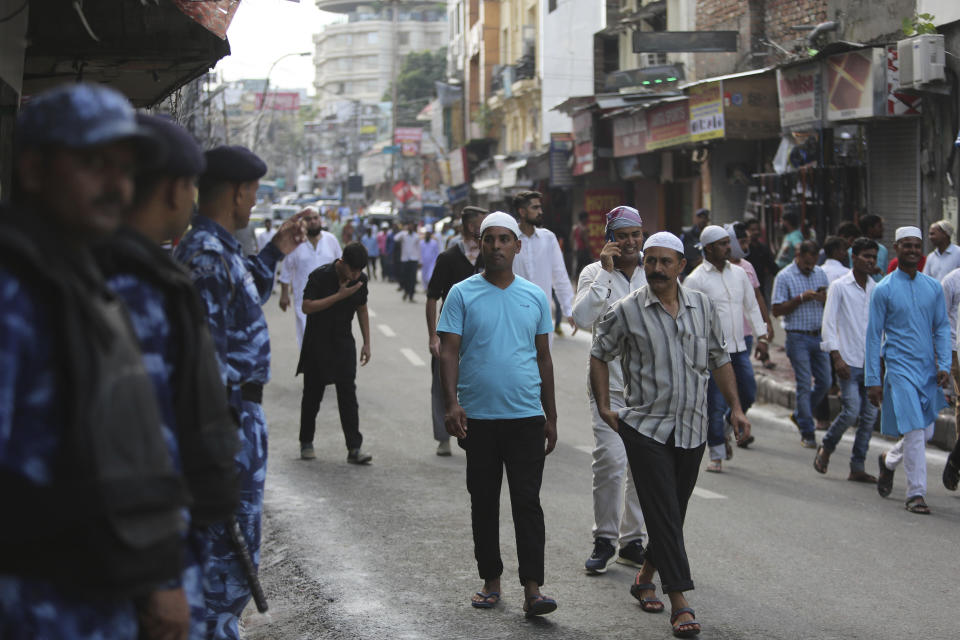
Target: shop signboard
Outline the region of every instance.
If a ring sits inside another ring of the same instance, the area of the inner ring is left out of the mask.
[[[605,243],[606,213],[623,203],[623,191],[618,188],[585,189],[584,196],[584,209],[588,215],[588,243],[593,256],[599,255]]]
[[[682,144],[691,141],[689,126],[690,122],[688,100],[684,99],[660,105],[646,111],[647,123],[647,144],[648,150],[657,149]]]
[[[887,56],[885,48],[878,47],[853,51],[828,57],[825,64],[826,94],[826,116],[828,121],[838,121],[873,117],[877,115],[885,115],[887,91],[886,80]]]
[[[260,110],[267,109],[277,111],[298,111],[300,107],[300,94],[297,92],[269,92],[264,103],[264,95],[262,91],[255,94],[255,109]]]
[[[780,134],[779,110],[775,76],[772,71],[767,73],[727,79],[723,81],[723,104],[725,135],[726,139],[760,139],[777,138]]]
[[[823,92],[821,67],[818,62],[777,70],[777,78],[780,120],[781,127],[785,130],[810,126],[817,126],[821,123],[823,108]]]
[[[689,98],[689,117],[690,139],[694,141],[701,141],[719,138],[723,138],[725,134],[724,113],[724,104],[722,98],[721,81],[695,85],[689,88],[687,94]]]
[[[549,178],[551,187],[568,187],[573,185],[572,173],[568,161],[574,145],[573,135],[569,133],[553,132],[551,136],[549,151]]]
[[[463,184],[467,182],[467,171],[466,150],[463,146],[448,153],[447,157],[449,169],[449,184],[453,186]]]
[[[573,115],[574,137],[574,164],[572,174],[576,176],[591,173],[594,169],[594,152],[592,134],[592,125],[593,115],[591,110],[583,110]]]
[[[645,112],[623,115],[613,120],[613,141],[614,157],[621,157],[642,154],[647,151],[647,141],[646,118]]]
[[[911,94],[900,92],[899,71],[899,59],[897,45],[888,45],[886,54],[887,66],[886,73],[887,91],[885,115],[890,116],[918,115],[922,114],[922,99],[920,94]]]
[[[394,144],[400,146],[402,155],[406,157],[413,157],[419,155],[423,129],[419,127],[396,127],[395,131]]]

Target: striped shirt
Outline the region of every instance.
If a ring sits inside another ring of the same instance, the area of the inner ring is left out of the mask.
[[[665,444],[673,432],[677,448],[695,449],[705,441],[707,429],[707,386],[711,372],[730,361],[723,339],[720,321],[715,307],[705,294],[680,286],[678,292],[680,306],[675,319],[663,307],[658,297],[644,286],[616,302],[596,326],[591,355],[606,362],[620,357],[625,380],[624,397],[626,406],[618,412],[620,419],[643,435]]]

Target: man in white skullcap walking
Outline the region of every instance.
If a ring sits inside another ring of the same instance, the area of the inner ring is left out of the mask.
[[[590,364],[591,387],[601,418],[622,437],[648,530],[649,542],[643,565],[630,590],[645,611],[653,613],[663,609],[655,595],[654,575],[659,572],[662,590],[670,597],[672,633],[678,637],[693,637],[701,628],[683,593],[694,588],[683,539],[683,524],[687,505],[696,482],[707,434],[706,389],[711,372],[731,411],[730,421],[739,442],[749,437],[750,426],[740,406],[734,374],[724,343],[720,319],[708,296],[680,285],[676,280],[686,265],[681,239],[665,231],[652,235],[644,245],[644,268],[647,284],[614,303],[596,326]],[[623,409],[611,411],[608,362],[619,357],[625,381]]]
[[[895,246],[899,267],[876,285],[871,298],[865,350],[865,379],[870,401],[876,406],[882,406],[881,429],[885,435],[902,435],[902,439],[890,450],[880,455],[879,466],[878,491],[883,498],[891,493],[895,467],[903,460],[907,478],[906,509],[913,513],[930,514],[925,502],[926,484],[925,442],[932,434],[933,424],[940,409],[947,405],[943,391],[950,379],[950,328],[940,282],[916,270],[922,254],[922,235],[920,229],[911,226],[897,228]],[[886,367],[881,379],[881,357]]]

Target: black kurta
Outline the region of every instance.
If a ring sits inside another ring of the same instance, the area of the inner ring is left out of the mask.
[[[351,324],[357,308],[366,304],[368,295],[367,276],[361,273],[362,286],[348,298],[339,301],[327,309],[307,315],[305,329],[297,372],[320,376],[325,384],[332,384],[338,381],[352,380],[356,377],[357,357]],[[334,262],[314,270],[309,276],[304,291],[304,300],[317,300],[334,294],[341,288]]]

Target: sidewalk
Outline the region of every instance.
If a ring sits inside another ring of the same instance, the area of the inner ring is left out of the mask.
[[[757,403],[766,403],[778,405],[791,409],[795,408],[795,384],[793,370],[782,345],[772,344],[769,351],[770,361],[777,366],[773,369],[766,369],[756,358],[751,358],[757,383]],[[952,450],[956,440],[956,433],[953,406],[943,410],[937,420],[934,434],[930,442],[946,450]],[[835,417],[840,411],[839,396],[830,396],[831,417]]]

